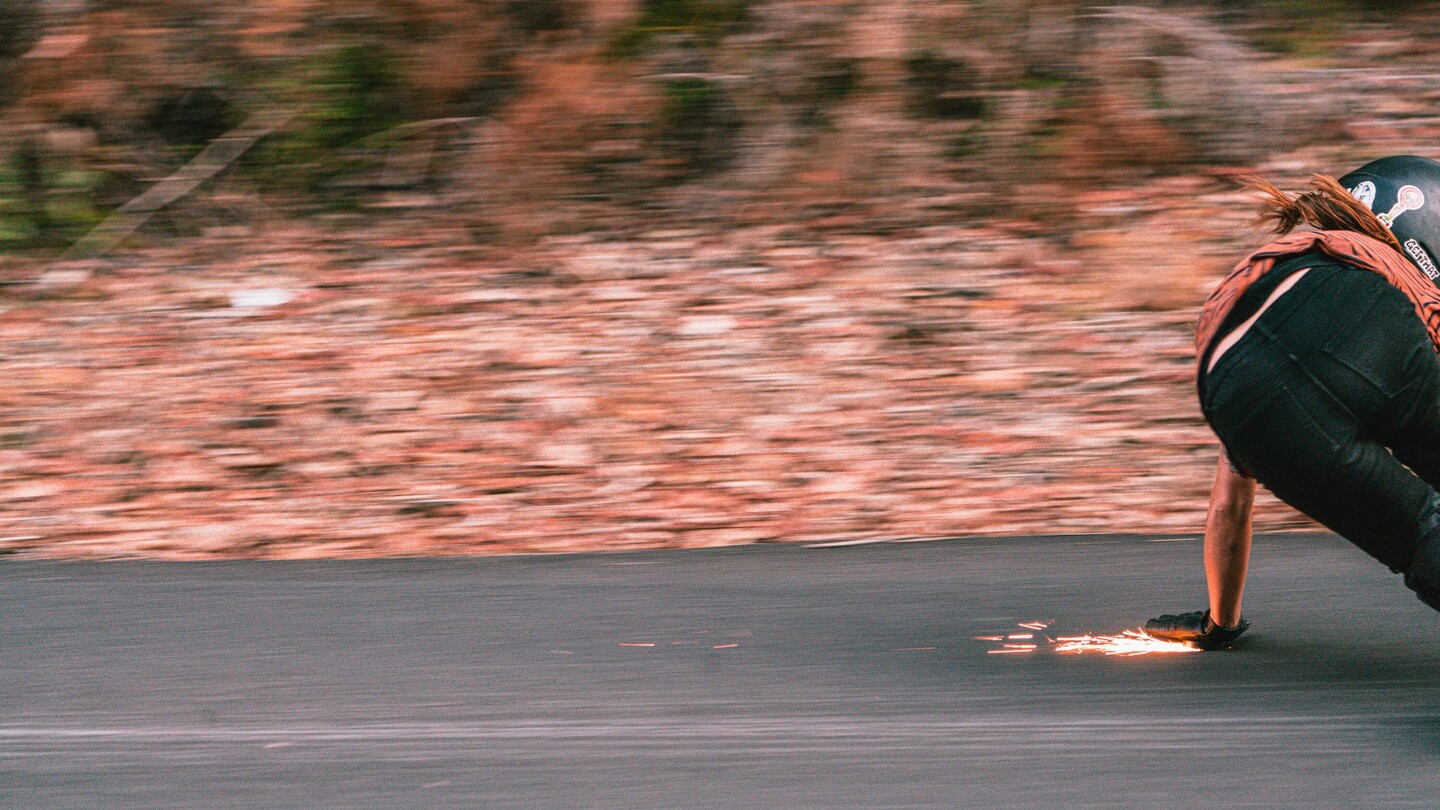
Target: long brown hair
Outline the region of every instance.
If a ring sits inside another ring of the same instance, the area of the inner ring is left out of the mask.
[[[1401,247],[1394,235],[1367,206],[1355,198],[1335,178],[1315,173],[1309,182],[1311,189],[1293,197],[1263,178],[1253,177],[1243,180],[1244,186],[1262,194],[1261,222],[1271,223],[1276,234],[1286,234],[1302,223],[1321,230],[1341,230],[1357,232],[1381,241],[1400,251]]]

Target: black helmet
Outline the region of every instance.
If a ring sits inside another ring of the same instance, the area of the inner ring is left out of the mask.
[[[1410,260],[1428,277],[1439,285],[1440,269],[1435,258],[1440,247],[1440,162],[1421,157],[1403,155],[1383,158],[1367,164],[1340,178],[1339,182],[1355,197],[1368,206],[1391,231]]]

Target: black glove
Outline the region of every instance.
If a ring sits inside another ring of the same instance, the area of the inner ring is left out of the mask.
[[[1211,621],[1209,610],[1175,615],[1165,615],[1149,620],[1144,627],[1144,632],[1156,638],[1186,643],[1204,650],[1210,650],[1226,648],[1250,627],[1249,622],[1242,617],[1235,627],[1224,628]]]

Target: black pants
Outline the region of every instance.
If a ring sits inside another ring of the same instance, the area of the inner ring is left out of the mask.
[[[1351,541],[1396,571],[1408,571],[1415,550],[1440,524],[1440,358],[1409,300],[1377,274],[1327,263],[1314,267],[1271,306],[1218,362],[1205,379],[1202,410],[1236,464],[1285,502]]]

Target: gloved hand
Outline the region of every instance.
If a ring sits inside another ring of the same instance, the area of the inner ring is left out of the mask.
[[[1149,620],[1143,629],[1148,634],[1157,638],[1186,643],[1204,650],[1224,649],[1249,628],[1250,623],[1242,617],[1236,626],[1228,628],[1219,626],[1211,620],[1209,610],[1175,615],[1166,614]]]

